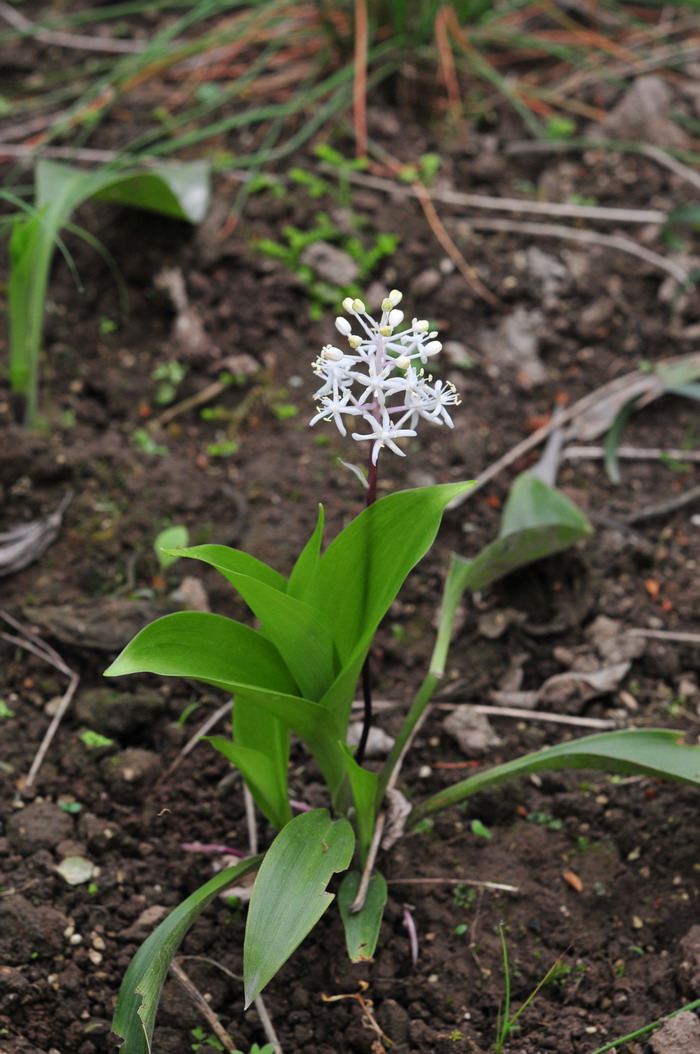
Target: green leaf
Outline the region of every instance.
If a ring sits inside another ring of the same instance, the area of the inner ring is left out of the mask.
[[[319,562],[324,523],[324,506],[319,505],[317,524],[310,538],[298,558],[290,575],[287,590],[289,595],[309,603],[314,603],[315,595],[316,576]]]
[[[615,418],[605,440],[604,451],[604,466],[609,479],[614,484],[619,484],[621,480],[617,451],[626,425],[642,396],[638,395],[622,406]]]
[[[356,824],[360,848],[360,854],[362,861],[366,860],[375,826],[375,802],[377,797],[378,783],[378,774],[357,764],[353,753],[345,743],[339,743],[345,763],[345,771],[352,793],[356,817]]]
[[[560,770],[590,769],[617,773],[638,774],[677,781],[700,787],[700,746],[685,745],[681,740],[681,733],[672,730],[650,729],[635,729],[593,735],[545,749],[485,770],[434,795],[413,811],[409,819],[411,826],[415,825],[422,817],[457,803],[477,792],[497,784],[532,772]]]
[[[244,944],[244,973],[245,1003],[247,1007],[273,977],[319,920],[334,898],[325,890],[334,872],[346,870],[351,861],[354,845],[354,835],[350,823],[344,818],[333,821],[326,810],[319,809],[303,813],[287,824],[277,836],[266,855],[255,882],[250,904]]]
[[[349,958],[353,963],[371,961],[375,952],[388,893],[386,881],[380,873],[375,871],[371,877],[364,905],[360,911],[354,914],[349,911],[360,887],[361,875],[358,871],[351,871],[343,878],[338,894],[338,901],[345,930],[346,945]]]
[[[292,815],[288,800],[286,777],[286,765],[279,765],[270,753],[239,745],[222,736],[213,736],[205,738],[241,772],[254,799],[261,811],[273,826],[280,829],[291,820]]]
[[[562,492],[529,472],[525,472],[516,478],[510,490],[503,512],[499,533],[499,538],[530,528],[555,524],[575,528],[585,533],[591,533],[591,527],[588,520],[578,507]]]
[[[186,546],[188,541],[188,529],[183,525],[173,525],[166,528],[158,534],[154,542],[154,548],[161,570],[165,570],[173,564],[182,555],[179,550]]]
[[[179,552],[186,556],[193,555],[219,570],[241,595],[260,622],[263,634],[273,642],[294,676],[302,695],[311,699],[320,699],[334,679],[334,648],[328,624],[319,611],[281,591],[278,587],[260,579],[260,567],[256,567],[254,576],[233,569],[238,565],[244,565],[246,561],[241,559],[245,554],[219,546],[204,546]]]
[[[456,556],[455,561],[463,568],[463,589],[479,590],[483,589],[519,568],[569,547],[592,533],[591,525],[581,510],[560,491],[529,473],[523,473],[513,484],[504,511],[498,538],[488,545],[471,561]]]
[[[437,533],[442,515],[448,503],[474,485],[474,481],[399,492],[381,499],[362,512],[332,542],[320,560],[317,584],[320,607],[331,626],[342,669],[321,702],[332,708],[343,725],[347,724],[348,714],[358,676],[377,626],[393,601],[408,573],[429,549]],[[337,602],[338,596],[343,598],[342,605]]]
[[[202,612],[178,612],[160,618],[140,631],[105,672],[105,676],[118,676],[142,672],[191,678],[220,687],[232,693],[247,686],[293,694],[297,685],[273,644],[258,632],[223,616]]]
[[[287,589],[287,581],[283,576],[263,562],[242,551],[222,545],[208,544],[178,550],[178,556],[197,559],[214,567],[235,587],[234,575],[246,575],[284,593]]]
[[[203,220],[208,210],[211,198],[210,167],[207,161],[171,162],[158,164],[149,169],[118,171],[104,169],[90,172],[69,165],[43,160],[36,165],[36,199],[38,208],[67,193],[82,200],[92,197],[118,204],[152,211],[197,224]]]
[[[427,552],[435,538],[445,508],[451,501],[474,485],[474,481],[466,483],[448,484],[399,492],[380,499],[357,516],[334,540],[321,558],[319,570],[319,606],[330,623],[341,662],[346,663],[361,642],[370,642],[379,623],[393,601],[409,572]]]
[[[286,803],[286,783],[289,721],[281,721],[270,707],[260,709],[259,700],[269,695],[286,699],[285,710],[295,712],[305,701],[296,699],[296,683],[274,645],[260,633],[225,617],[203,612],[179,612],[162,618],[144,628],[130,643],[105,673],[106,677],[142,672],[192,678],[215,686],[238,696],[234,708],[234,727],[238,746],[260,751],[268,756],[273,769],[266,774],[266,792],[272,782],[278,787],[273,807],[260,787],[260,807],[269,817],[268,806],[282,823],[288,818]]]
[[[221,892],[247,874],[257,869],[262,861],[261,855],[243,861],[234,867],[224,870],[181,903],[146,940],[136,953],[129,966],[121,987],[112,1024],[113,1031],[125,1041],[120,1048],[121,1054],[152,1054],[151,1042],[161,990],[171,962],[181,941],[198,916]]]

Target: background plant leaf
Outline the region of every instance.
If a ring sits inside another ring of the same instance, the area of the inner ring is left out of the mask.
[[[165,570],[178,560],[182,554],[179,550],[187,545],[189,535],[187,527],[183,525],[171,525],[160,532],[154,542],[154,548],[161,570]]]
[[[457,565],[463,569],[462,588],[473,590],[483,589],[523,566],[568,548],[592,533],[592,527],[584,514],[565,494],[529,473],[523,473],[513,484],[504,511],[498,537],[471,560],[456,556]]]
[[[207,161],[164,162],[147,169],[105,170],[90,171],[54,161],[42,160],[36,165],[36,201],[38,209],[66,193],[66,188],[70,188],[70,197],[82,200],[92,197],[113,203],[152,211],[196,224],[203,220],[208,210],[211,198],[210,167]]]
[[[344,818],[333,821],[326,810],[320,809],[303,813],[287,824],[277,836],[267,853],[256,879],[250,903],[244,945],[244,973],[245,1003],[247,1007],[277,972],[325,912],[334,898],[325,890],[334,872],[346,870],[352,857],[355,839],[350,823]]]
[[[634,729],[593,735],[550,747],[485,770],[436,794],[414,810],[409,819],[411,826],[423,817],[461,801],[475,793],[497,784],[532,772],[575,769],[590,769],[617,773],[638,774],[681,782],[700,787],[700,746],[692,746],[681,742],[681,732],[658,729]]]
[[[141,946],[130,963],[122,983],[112,1024],[113,1031],[125,1041],[120,1048],[121,1054],[152,1054],[151,1042],[161,990],[171,962],[182,939],[201,912],[224,890],[260,866],[263,856],[256,856],[223,871],[182,902],[158,927]]]

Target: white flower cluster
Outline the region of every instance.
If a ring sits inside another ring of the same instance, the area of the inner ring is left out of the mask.
[[[318,401],[317,413],[309,423],[314,426],[320,419],[334,421],[342,435],[347,434],[344,417],[361,418],[370,426],[367,433],[352,432],[352,439],[372,442],[371,461],[376,465],[380,451],[384,445],[398,455],[406,456],[395,441],[399,438],[415,436],[419,418],[454,427],[447,407],[459,405],[460,399],[453,384],[439,380],[432,384],[432,376],[425,374],[424,365],[443,348],[426,320],[413,319],[410,327],[397,331],[405,316],[398,308],[403,296],[397,289],[381,302],[382,313],[379,323],[368,314],[364,302],[347,297],[342,306],[355,322],[355,327],[343,316],[336,318],[336,328],[347,340],[350,350],[344,351],[327,344],[313,365],[314,372],[324,381],[313,397]]]

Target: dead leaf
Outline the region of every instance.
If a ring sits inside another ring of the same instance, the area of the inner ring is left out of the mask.
[[[73,497],[72,492],[67,492],[56,510],[43,520],[22,524],[0,533],[0,576],[6,576],[15,573],[40,557],[57,538],[60,530],[64,513]]]

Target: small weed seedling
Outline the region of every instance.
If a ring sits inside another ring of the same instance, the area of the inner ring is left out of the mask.
[[[122,1054],[148,1054],[162,984],[180,940],[206,906],[247,873],[257,872],[247,917],[243,961],[245,1004],[250,1005],[328,909],[334,898],[326,888],[335,872],[344,874],[337,895],[349,957],[357,963],[371,958],[377,945],[387,892],[386,881],[375,866],[383,838],[396,821],[392,803],[401,799],[395,787],[401,759],[444,673],[454,618],[473,564],[454,557],[447,573],[432,660],[389,754],[379,772],[364,767],[365,749],[373,715],[369,653],[375,632],[409,572],[431,547],[446,507],[474,484],[455,482],[394,493],[377,500],[379,458],[385,451],[404,457],[403,440],[413,440],[423,423],[450,428],[459,397],[453,386],[426,372],[442,347],[427,319],[404,323],[400,292],[394,290],[383,300],[378,320],[369,314],[362,300],[347,298],[335,325],[345,347],[325,346],[312,366],[319,380],[312,426],[329,420],[367,452],[366,469],[350,466],[366,486],[366,508],[323,550],[324,510],[320,507],[315,527],[288,577],[242,551],[211,543],[170,551],[172,555],[198,559],[218,570],[250,608],[260,629],[212,613],[185,611],[165,616],[143,629],[109,667],[109,677],[143,672],[194,679],[234,695],[232,736],[213,735],[209,742],[239,769],[256,805],[278,834],[266,852],[219,873],[177,907],[138,950],[123,981],[113,1027],[124,1040]],[[402,823],[412,831],[434,812],[459,803],[477,791],[521,775],[548,769],[599,769],[669,778],[700,786],[700,747],[685,746],[674,731],[644,729],[600,734],[560,744],[477,773],[409,809]],[[290,740],[293,731],[316,760],[328,790],[328,806],[293,814],[288,784]],[[364,704],[363,728],[357,749],[347,745],[352,704],[359,681]],[[517,1020],[506,1006],[500,1033],[503,1042]]]

